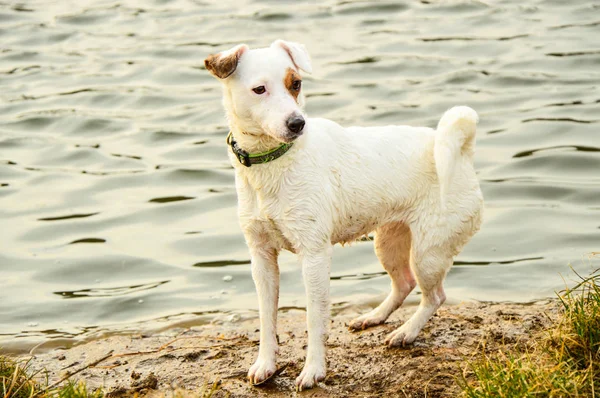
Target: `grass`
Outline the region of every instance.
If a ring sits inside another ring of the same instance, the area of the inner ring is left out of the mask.
[[[553,336],[553,342],[561,348],[561,354],[569,358],[580,369],[594,368],[598,364],[600,357],[600,272],[598,272],[587,278],[582,278],[582,282],[573,288],[566,291],[563,295],[559,296],[565,312],[563,323],[560,328],[561,334]]]
[[[81,381],[76,383],[72,382],[68,382],[68,383],[59,389],[52,395],[56,395],[60,398],[100,398],[104,397],[104,391],[100,390],[89,391],[88,388],[84,382]]]
[[[34,396],[40,389],[40,385],[32,378],[36,375],[30,372],[29,362],[17,362],[4,357],[0,357],[0,397],[5,398],[25,398]]]
[[[554,327],[546,331],[529,346],[511,349],[508,353],[501,352],[483,356],[480,360],[466,365],[462,376],[458,382],[463,391],[464,396],[471,398],[498,397],[600,397],[600,270],[596,270],[591,276],[585,278],[578,275],[580,282],[574,287],[558,294],[563,312],[560,320]]]
[[[89,391],[84,382],[68,382],[61,387],[53,388],[48,388],[48,380],[39,381],[39,372],[32,371],[29,361],[21,361],[0,355],[0,398],[56,398],[101,398],[105,396],[102,390]]]

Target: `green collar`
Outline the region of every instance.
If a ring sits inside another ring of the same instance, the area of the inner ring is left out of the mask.
[[[293,145],[293,143],[284,143],[273,149],[263,152],[254,154],[250,154],[239,147],[238,143],[235,140],[231,131],[230,131],[227,137],[226,142],[231,148],[236,157],[241,164],[247,167],[249,167],[254,164],[263,164],[277,159],[286,153]]]

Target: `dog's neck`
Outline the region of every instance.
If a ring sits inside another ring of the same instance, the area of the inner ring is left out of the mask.
[[[249,154],[266,152],[280,146],[283,143],[266,134],[258,134],[247,132],[245,132],[233,123],[230,122],[230,129],[235,140],[240,148],[249,153]]]

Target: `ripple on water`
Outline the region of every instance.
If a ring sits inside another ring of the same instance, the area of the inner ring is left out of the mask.
[[[131,121],[89,117],[83,117],[75,114],[74,110],[59,110],[45,112],[57,114],[56,116],[28,116],[20,117],[19,120],[2,124],[3,128],[9,131],[24,132],[31,134],[46,132],[47,133],[62,134],[76,136],[95,136],[110,135],[130,131],[132,127]]]
[[[75,214],[65,215],[64,216],[48,217],[38,218],[38,221],[55,221],[71,219],[84,218],[90,217],[99,214],[99,212],[94,212],[96,213]]]
[[[540,152],[534,156],[522,157],[518,157],[513,161],[504,165],[496,167],[485,173],[486,177],[491,179],[523,177],[545,178],[553,180],[560,179],[567,181],[596,182],[600,182],[600,174],[596,171],[600,169],[600,157],[593,152],[580,152],[568,151],[563,148],[550,153],[546,152]]]
[[[53,293],[67,299],[97,297],[107,297],[122,296],[160,287],[160,286],[170,282],[168,279],[164,281],[128,286],[97,288],[89,288],[72,291],[57,291]]]
[[[350,16],[355,15],[369,15],[383,13],[396,13],[408,10],[409,9],[408,5],[400,3],[392,2],[362,3],[356,3],[349,1],[342,1],[334,9],[337,14]]]
[[[106,240],[101,238],[81,238],[83,239],[78,239],[71,242],[68,244],[73,244],[92,243],[106,243]]]
[[[150,203],[167,203],[181,201],[196,199],[194,197],[182,196],[170,196],[168,197],[154,198],[149,200]]]
[[[538,153],[542,153],[548,151],[555,151],[570,150],[584,152],[600,152],[600,148],[596,147],[589,146],[567,145],[558,145],[560,146],[555,146],[530,150],[523,151],[516,153],[513,157],[517,158],[531,156]]]
[[[221,260],[217,261],[210,261],[200,262],[193,264],[193,267],[223,267],[237,265],[248,265],[250,264],[250,260]]]

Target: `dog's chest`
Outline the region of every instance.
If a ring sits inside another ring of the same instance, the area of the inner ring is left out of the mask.
[[[258,184],[247,179],[243,179],[237,188],[238,194],[240,224],[245,232],[247,239],[262,241],[262,244],[266,244],[274,246],[279,249],[284,249],[295,253],[296,251],[282,230],[281,226],[282,222],[281,218],[285,211],[283,205],[286,200],[282,201],[278,194],[279,188],[271,184],[262,182]]]

